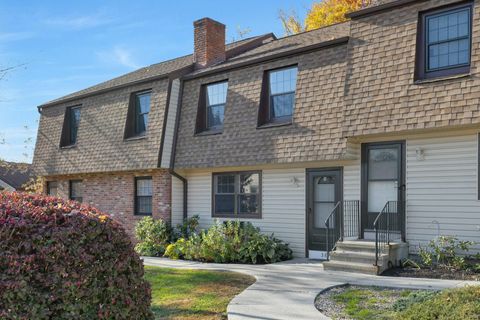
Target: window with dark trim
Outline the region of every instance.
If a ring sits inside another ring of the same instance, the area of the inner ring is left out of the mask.
[[[195,133],[199,133],[207,131],[214,132],[221,132],[223,128],[225,109],[228,87],[228,80],[222,80],[224,81],[202,85],[200,90],[200,94],[197,115],[196,128]]]
[[[62,132],[61,141],[60,143],[61,147],[66,147],[76,145],[77,141],[78,131],[80,120],[81,110],[79,105],[74,107],[68,107],[65,112],[65,116],[64,121]]]
[[[147,131],[148,127],[149,114],[151,106],[151,91],[149,90],[131,94],[127,116],[127,119],[124,137],[126,139],[136,137],[140,137],[145,136]]]
[[[284,68],[265,71],[262,88],[262,94],[259,113],[259,126],[270,123],[288,123],[292,121],[295,103],[296,83],[298,70],[297,66],[284,67]]]
[[[135,210],[134,215],[152,215],[152,198],[153,192],[152,177],[135,177]]]
[[[58,194],[58,182],[56,181],[48,181],[47,184],[47,195],[52,196],[57,196]]]
[[[261,218],[261,172],[255,171],[253,172],[240,172],[218,173],[213,174],[212,179],[212,217],[228,217],[251,218]]]
[[[424,79],[449,76],[468,73],[470,71],[471,53],[472,25],[472,4],[469,3],[438,9],[420,14],[418,42],[417,47],[417,79]]]
[[[83,200],[83,184],[82,180],[70,180],[69,183],[69,196],[70,200],[73,200],[78,202],[82,202]]]

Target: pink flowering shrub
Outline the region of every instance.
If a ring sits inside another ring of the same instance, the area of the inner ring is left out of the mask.
[[[123,228],[109,217],[94,208],[71,201],[66,201],[51,197],[37,195],[0,192],[0,319],[153,319],[150,309],[151,293],[148,283],[143,279],[143,266],[141,261]]]

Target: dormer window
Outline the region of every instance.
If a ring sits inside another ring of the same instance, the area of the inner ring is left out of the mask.
[[[266,71],[264,75],[262,93],[259,114],[259,126],[267,124],[280,124],[291,123],[294,110],[297,74],[298,70],[297,66],[292,66],[284,68]]]
[[[221,132],[223,128],[225,109],[228,87],[228,80],[204,85],[201,88],[197,118],[196,133],[206,132],[217,133]]]
[[[141,91],[143,92],[132,93],[130,100],[125,132],[125,139],[137,137],[142,137],[146,135],[148,127],[148,122],[150,109],[151,97],[151,91]]]
[[[60,146],[63,147],[67,147],[76,145],[77,141],[78,131],[80,120],[80,106],[73,107],[69,107],[66,109],[61,139]]]
[[[420,21],[417,63],[417,78],[420,79],[442,77],[468,73],[470,70],[471,50],[472,8],[471,4],[464,4],[428,12],[421,15],[421,21]]]

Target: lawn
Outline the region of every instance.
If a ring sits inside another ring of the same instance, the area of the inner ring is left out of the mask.
[[[452,319],[473,320],[480,320],[480,286],[475,286],[445,290],[441,292],[414,290],[408,290],[373,287],[346,286],[332,289],[319,295],[316,300],[316,306],[320,311],[334,319],[377,320],[426,320],[435,319],[448,320]]]
[[[152,311],[154,312],[156,319],[166,319],[170,320],[177,319],[227,319],[226,312],[228,303],[238,294],[255,282],[255,278],[245,275],[232,272],[191,270],[186,270],[152,267],[145,267],[145,277],[151,285],[152,289]]]

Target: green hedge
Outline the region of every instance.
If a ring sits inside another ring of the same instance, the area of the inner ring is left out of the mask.
[[[143,278],[143,263],[135,252],[128,236],[122,227],[106,215],[93,208],[71,201],[64,201],[56,198],[17,193],[0,193],[0,319],[36,319],[153,319],[150,309],[151,294],[149,285]]]

